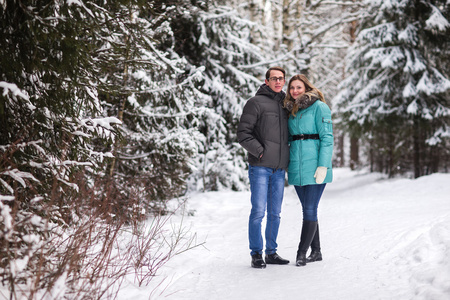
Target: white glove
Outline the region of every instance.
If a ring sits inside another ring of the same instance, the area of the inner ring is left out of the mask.
[[[318,184],[322,184],[325,179],[325,178],[327,174],[327,168],[325,167],[319,166],[319,168],[318,166],[314,175],[314,178],[316,178],[316,183]]]

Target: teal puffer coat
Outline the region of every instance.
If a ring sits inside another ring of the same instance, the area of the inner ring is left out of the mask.
[[[291,115],[288,121],[290,148],[290,160],[288,170],[288,181],[290,185],[302,186],[307,185],[316,184],[314,175],[318,166],[328,167],[327,174],[323,183],[330,183],[332,180],[332,155],[334,143],[331,116],[331,112],[327,104],[318,100],[308,107],[297,112],[295,117]],[[319,140],[310,139],[293,141],[292,136],[301,134],[319,134]]]

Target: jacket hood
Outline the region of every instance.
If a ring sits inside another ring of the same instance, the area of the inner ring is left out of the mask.
[[[279,102],[282,102],[284,99],[286,95],[284,91],[282,91],[278,93],[274,92],[269,86],[264,83],[259,88],[256,94],[257,96],[262,95],[266,96]]]

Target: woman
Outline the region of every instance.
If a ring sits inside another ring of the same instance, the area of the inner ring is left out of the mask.
[[[284,101],[284,105],[290,113],[288,122],[290,147],[290,161],[288,169],[288,183],[294,186],[301,203],[303,212],[303,222],[296,260],[296,266],[305,266],[307,262],[322,261],[322,256],[320,246],[317,212],[318,205],[326,184],[332,182],[332,163],[333,139],[331,115],[330,109],[326,103],[322,92],[318,89],[303,75],[299,74],[291,78],[289,82],[287,96]],[[306,253],[311,245],[312,250],[310,256],[306,259]]]

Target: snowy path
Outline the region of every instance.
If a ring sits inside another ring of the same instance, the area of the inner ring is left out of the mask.
[[[199,241],[206,241],[205,246],[194,249],[173,258],[161,269],[160,278],[167,277],[165,281],[148,297],[154,286],[138,289],[127,288],[119,293],[119,299],[231,299],[235,300],[270,299],[372,299],[450,299],[450,174],[436,174],[415,180],[403,179],[384,179],[381,175],[352,172],[347,169],[338,169],[334,171],[335,180],[325,190],[319,209],[319,220],[324,261],[297,268],[294,263],[301,225],[301,208],[293,187],[286,187],[278,243],[278,253],[292,262],[288,265],[280,266],[268,265],[266,269],[260,270],[251,268],[247,236],[247,221],[250,208],[248,192],[214,192],[192,196],[186,208],[195,214],[183,220],[197,233]]]

